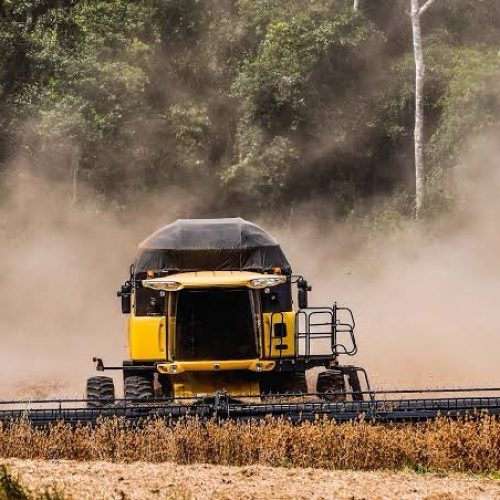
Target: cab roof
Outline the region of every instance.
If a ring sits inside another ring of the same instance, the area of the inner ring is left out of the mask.
[[[224,218],[220,219],[180,219],[159,229],[140,243],[135,265],[135,273],[150,270],[168,272],[214,271],[243,271],[268,272],[278,267],[285,273],[291,272],[290,265],[278,242],[271,234],[255,224],[240,218]]]

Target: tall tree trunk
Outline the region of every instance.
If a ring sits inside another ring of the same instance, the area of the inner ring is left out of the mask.
[[[416,218],[421,216],[425,191],[425,177],[423,155],[424,107],[423,93],[424,87],[425,69],[421,33],[421,18],[419,0],[411,0],[411,17],[413,37],[413,42],[415,66],[415,126],[414,130],[415,178]]]
[[[354,0],[353,9],[354,10],[356,11],[359,10],[359,4],[360,0]]]
[[[421,218],[425,193],[424,147],[424,91],[425,69],[421,31],[421,17],[436,0],[428,0],[420,7],[420,0],[411,0],[411,15],[415,68],[415,122],[414,137],[415,159],[415,214],[416,218]]]
[[[72,191],[71,200],[73,204],[76,204],[78,200],[78,187],[80,164],[80,155],[79,148],[75,147],[73,151],[71,162],[71,173]]]

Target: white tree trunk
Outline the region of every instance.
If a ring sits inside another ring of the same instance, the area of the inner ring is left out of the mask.
[[[415,214],[417,219],[421,216],[425,194],[424,148],[424,90],[425,70],[421,30],[421,17],[436,0],[428,0],[420,7],[420,0],[411,0],[411,15],[415,68],[415,123],[414,136],[415,158],[415,181],[416,209]]]
[[[354,0],[353,8],[355,11],[359,10],[359,4],[360,0]]]
[[[411,0],[411,17],[413,37],[413,42],[415,66],[415,127],[414,132],[415,176],[416,190],[415,188],[416,202],[416,217],[419,218],[421,214],[425,192],[425,178],[423,156],[424,107],[423,92],[425,73],[421,32],[421,18],[419,0]]]
[[[72,188],[71,199],[73,204],[76,204],[78,201],[78,187],[80,164],[80,157],[79,148],[75,148],[72,155],[71,164],[71,174]]]

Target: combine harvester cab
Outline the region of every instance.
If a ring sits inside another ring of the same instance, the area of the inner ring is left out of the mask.
[[[205,398],[223,393],[233,398],[317,393],[323,399],[336,401],[361,400],[369,387],[365,371],[358,367],[339,365],[339,355],[355,355],[354,319],[350,309],[333,305],[326,307],[308,307],[309,284],[300,276],[294,276],[289,263],[275,238],[255,224],[237,219],[218,219],[179,220],[157,231],[140,244],[136,261],[131,268],[130,279],[121,287],[122,311],[129,315],[128,336],[130,359],[124,362],[122,367],[105,367],[102,361],[96,357],[98,370],[122,369],[124,376],[124,395],[126,399],[138,401],[156,398]],[[91,407],[107,406],[114,396],[112,379],[108,377],[91,377],[87,383],[87,398]],[[305,371],[315,367],[324,367],[320,374],[307,384]],[[292,299],[297,288],[297,303]]]

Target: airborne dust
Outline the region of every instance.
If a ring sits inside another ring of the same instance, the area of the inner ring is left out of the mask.
[[[380,230],[366,239],[362,229],[351,224],[333,224],[330,230],[317,231],[313,224],[297,242],[296,232],[290,234],[288,252],[297,269],[314,281],[312,303],[326,304],[334,300],[353,309],[357,322],[358,356],[344,361],[366,367],[375,387],[398,388],[452,386],[473,387],[483,386],[498,387],[500,375],[498,356],[500,345],[500,332],[497,319],[500,295],[500,198],[500,152],[496,134],[470,142],[455,171],[456,189],[460,200],[452,213],[431,224],[406,224],[405,229],[395,234]]]
[[[500,340],[497,313],[500,294],[500,236],[498,232],[500,179],[496,141],[484,139],[481,144],[475,143],[456,170],[462,201],[454,212],[427,226],[408,223],[402,231],[387,233],[382,229],[367,236],[361,225],[320,221],[321,225],[298,215],[284,226],[262,218],[258,221],[279,237],[296,273],[302,274],[314,284],[310,304],[327,305],[335,301],[353,308],[357,321],[358,357],[343,360],[366,367],[376,386],[393,387],[461,385],[467,386],[498,385],[498,355]],[[85,377],[92,373],[92,355],[103,356],[108,364],[119,364],[126,356],[126,320],[121,314],[115,292],[126,277],[138,243],[153,230],[179,217],[207,217],[202,201],[185,193],[169,192],[164,197],[137,201],[133,211],[107,210],[89,193],[81,193],[78,203],[72,203],[66,186],[44,179],[19,162],[11,167],[0,203],[0,302],[3,308],[0,317],[0,398],[15,396],[82,396]]]
[[[68,185],[41,177],[25,162],[18,161],[11,167],[0,204],[0,301],[2,308],[0,319],[0,397],[21,396],[40,397],[56,395],[82,396],[85,378],[93,372],[92,356],[103,356],[108,364],[120,364],[126,357],[126,319],[121,313],[116,291],[128,277],[128,269],[134,258],[136,246],[148,233],[172,219],[188,213],[188,207],[196,207],[195,202],[185,193],[170,193],[162,206],[152,199],[143,205],[138,200],[133,211],[126,214],[103,208],[92,193],[82,191],[78,202],[73,204]]]

